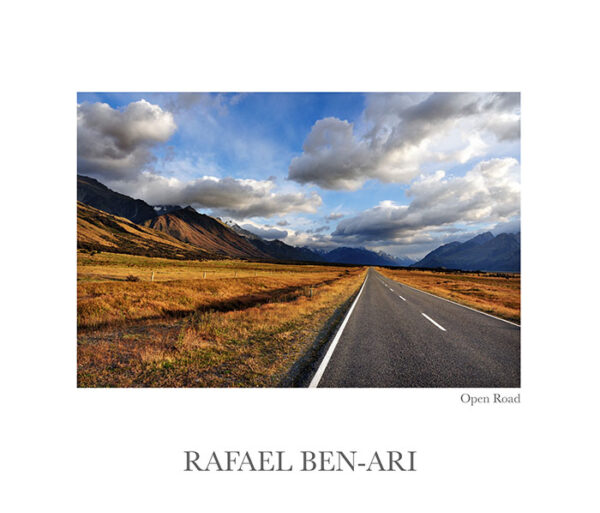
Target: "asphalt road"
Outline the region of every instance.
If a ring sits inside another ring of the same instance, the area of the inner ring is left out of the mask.
[[[363,289],[332,352],[323,359],[311,385],[322,387],[520,387],[520,327],[516,325],[455,304],[398,283],[381,275],[370,268]]]

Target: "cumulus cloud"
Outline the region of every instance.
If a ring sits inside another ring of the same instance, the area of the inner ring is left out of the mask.
[[[115,109],[104,103],[83,103],[78,105],[77,116],[78,169],[80,173],[108,179],[130,179],[138,175],[153,159],[151,149],[154,145],[166,142],[173,134],[177,128],[172,114],[142,99],[131,103],[121,110]]]
[[[254,224],[247,223],[240,226],[242,228],[264,239],[270,240],[277,239],[283,239],[288,236],[288,232],[284,230],[281,230],[271,226],[261,226]]]
[[[314,233],[314,230],[305,230],[303,231],[299,230],[295,231],[291,230],[288,234],[284,241],[286,243],[293,246],[302,247],[318,248],[324,250],[330,250],[338,246],[340,244],[333,243],[330,236],[322,233]]]
[[[282,220],[275,223],[279,226],[289,226],[290,223],[286,220]]]
[[[151,204],[191,205],[197,208],[211,209],[215,215],[224,215],[242,219],[248,217],[267,217],[295,212],[314,213],[323,202],[317,193],[287,192],[276,192],[273,176],[266,180],[256,180],[227,177],[203,176],[199,178],[191,178],[200,172],[209,173],[215,170],[209,164],[199,160],[175,160],[167,148],[165,160],[173,177],[166,177],[156,172],[152,150],[154,146],[164,143],[173,135],[177,128],[172,113],[142,99],[131,103],[122,109],[116,109],[105,103],[83,103],[78,106],[78,173],[95,177],[119,192],[143,199]],[[218,107],[224,101],[221,95],[200,94],[180,94],[172,102],[172,109],[188,109],[197,104],[205,104]],[[236,96],[230,101],[240,101]]]
[[[331,213],[325,217],[326,220],[333,221],[338,220],[344,217],[345,215],[341,213],[339,213],[333,212],[335,213]]]
[[[401,205],[391,201],[382,201],[378,205],[355,216],[341,221],[332,235],[333,240],[357,243],[384,241],[400,244],[421,244],[432,240],[432,235],[436,230],[447,233],[453,224],[458,223],[465,225],[479,223],[504,223],[520,214],[520,166],[515,158],[501,158],[481,162],[461,177],[446,177],[444,170],[421,176],[411,184],[406,195],[412,199],[409,205]]]
[[[299,183],[314,183],[325,189],[358,190],[368,178],[387,182],[407,183],[419,174],[422,164],[440,162],[466,162],[489,151],[494,143],[517,141],[520,136],[520,95],[516,93],[436,93],[432,94],[369,94],[358,128],[354,123],[331,117],[316,121],[304,142],[302,155],[292,158],[288,171],[288,178]]]
[[[316,122],[304,143],[302,156],[294,158],[290,164],[288,178],[301,183],[314,183],[324,188],[354,190],[359,188],[376,165],[375,159],[376,155],[370,149],[367,141],[355,138],[353,131],[353,124],[336,118],[326,118]]]
[[[174,178],[169,178],[149,172],[143,172],[138,181],[116,184],[119,191],[142,199],[151,204],[165,204],[190,205],[196,208],[211,209],[214,214],[239,219],[251,217],[268,217],[296,212],[314,213],[322,203],[321,197],[314,192],[308,194],[301,192],[274,192],[275,183],[269,180],[238,179],[229,177],[221,178],[210,176],[185,181]]]

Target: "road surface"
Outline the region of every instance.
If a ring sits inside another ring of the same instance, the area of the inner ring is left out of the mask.
[[[401,284],[385,277],[370,268],[359,296],[331,344],[311,382],[311,386],[328,387],[520,387],[520,327],[515,324],[472,310]]]

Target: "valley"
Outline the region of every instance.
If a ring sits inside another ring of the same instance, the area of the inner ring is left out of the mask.
[[[337,362],[323,385],[358,386],[380,382],[379,369],[387,366],[390,353],[411,350],[406,342],[423,336],[430,327],[415,322],[414,312],[389,304],[390,282],[405,288],[398,300],[405,304],[410,286],[511,322],[520,322],[520,273],[450,271],[454,267],[473,269],[492,266],[499,270],[520,269],[520,234],[482,234],[464,242],[451,242],[432,251],[418,262],[361,247],[336,247],[329,250],[292,246],[280,240],[266,240],[244,229],[199,212],[190,206],[164,205],[154,206],[115,192],[90,177],[78,176],[77,232],[77,385],[82,387],[306,387],[334,345],[331,340],[341,332],[369,276],[373,277],[359,308],[363,321],[355,321],[346,339],[367,346]],[[381,348],[366,373],[362,356],[392,337],[394,346]],[[400,379],[403,369],[395,369],[382,386],[413,386]],[[415,384],[455,383],[433,370],[429,381],[414,377]],[[487,371],[477,362],[479,374],[465,377],[467,383],[488,383],[483,377]],[[488,325],[477,316],[469,318],[475,330]],[[385,319],[399,317],[391,326],[386,322],[372,323],[386,311]],[[378,276],[391,280],[385,289],[378,286]],[[496,345],[496,335],[487,326],[485,335]],[[421,304],[418,294],[409,303]],[[397,358],[415,358],[411,352]],[[495,379],[489,383],[506,383]],[[436,326],[441,326],[424,314]]]

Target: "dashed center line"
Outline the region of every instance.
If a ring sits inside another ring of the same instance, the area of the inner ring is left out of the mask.
[[[389,292],[395,293],[395,290],[390,287],[387,283],[380,279],[379,281],[387,288],[391,291]],[[403,300],[404,301],[406,301],[406,299],[400,295],[398,294],[397,294],[399,298]]]
[[[446,331],[446,329],[439,324],[424,313],[422,313],[423,316],[436,326],[443,331]]]

